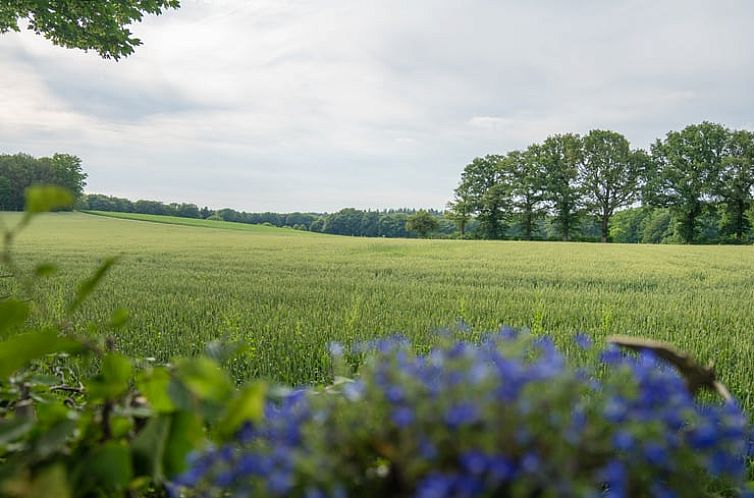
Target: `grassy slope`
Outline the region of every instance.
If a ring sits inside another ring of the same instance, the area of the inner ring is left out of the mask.
[[[564,345],[575,330],[587,331],[600,338],[615,332],[667,339],[705,360],[715,359],[723,378],[739,396],[754,392],[754,251],[749,247],[615,245],[526,242],[434,241],[317,236],[290,230],[240,225],[243,229],[219,230],[170,224],[145,223],[81,214],[54,214],[40,217],[18,241],[17,251],[25,266],[45,259],[59,262],[63,271],[45,284],[53,316],[65,305],[71,283],[87,274],[102,257],[119,254],[124,257],[78,319],[105,319],[117,305],[132,309],[131,325],[119,335],[118,344],[125,352],[161,358],[200,350],[207,341],[221,336],[244,341],[253,348],[251,358],[232,367],[238,375],[259,375],[295,384],[320,381],[328,375],[327,343],[333,339],[347,342],[401,331],[424,344],[432,343],[435,328],[451,325],[460,317],[478,329],[492,329],[503,323],[554,332]],[[746,398],[745,405],[754,408],[754,399]]]
[[[298,235],[307,234],[314,235],[309,232],[305,232],[288,228],[281,228],[262,225],[256,225],[232,222],[188,218],[180,217],[131,213],[127,213],[96,211],[83,211],[87,214],[122,219],[176,225],[180,225],[218,229],[236,230],[263,233],[279,233],[284,232],[288,234],[294,234]]]

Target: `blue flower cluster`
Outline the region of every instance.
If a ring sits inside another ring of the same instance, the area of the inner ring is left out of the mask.
[[[536,337],[507,328],[476,341],[450,340],[424,354],[418,354],[405,339],[380,340],[354,349],[365,361],[355,380],[341,379],[328,389],[296,391],[268,402],[264,422],[245,426],[236,440],[194,456],[188,471],[175,481],[174,490],[182,496],[410,497],[427,498],[494,496],[531,497],[700,497],[730,493],[741,496],[754,496],[744,489],[749,430],[746,417],[734,403],[701,402],[691,397],[681,376],[649,353],[627,354],[608,347],[591,370],[570,366],[549,337]],[[590,355],[591,339],[580,334],[574,341]],[[335,362],[344,364],[345,348],[332,346]]]

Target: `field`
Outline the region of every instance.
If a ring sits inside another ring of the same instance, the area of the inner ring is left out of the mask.
[[[476,330],[491,330],[505,324],[552,332],[560,344],[567,345],[575,331],[586,331],[599,340],[614,332],[667,340],[707,361],[715,360],[722,378],[750,410],[754,405],[754,285],[754,250],[750,247],[716,246],[646,246],[564,243],[373,239],[330,236],[269,227],[135,215],[136,220],[77,213],[41,215],[18,240],[15,251],[25,268],[41,261],[57,261],[62,272],[45,282],[42,290],[54,318],[66,304],[72,283],[89,274],[103,257],[121,255],[121,260],[76,320],[106,320],[112,310],[123,305],[132,312],[127,328],[118,332],[117,347],[125,353],[167,360],[176,355],[197,353],[213,338],[240,340],[251,346],[246,359],[230,367],[238,377],[260,376],[295,385],[327,381],[329,373],[328,342],[338,340],[346,343],[401,332],[421,344],[431,344],[439,328],[452,327],[461,319]],[[2,214],[5,223],[15,223],[20,215]]]

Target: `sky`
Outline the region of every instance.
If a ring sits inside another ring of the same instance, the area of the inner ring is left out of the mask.
[[[754,3],[749,0],[537,0],[183,0],[181,9],[148,18],[131,28],[143,43],[131,57],[115,62],[90,53],[57,47],[29,32],[0,35],[0,153],[23,152],[42,157],[58,152],[79,155],[89,176],[87,192],[252,211],[298,211],[329,212],[344,208],[441,208],[450,200],[464,166],[477,156],[519,149],[557,133],[610,129],[621,132],[637,147],[644,147],[671,130],[708,119],[733,128],[754,128]]]

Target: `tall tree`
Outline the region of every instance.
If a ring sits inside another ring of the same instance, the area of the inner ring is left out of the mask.
[[[696,240],[699,229],[699,220],[707,203],[715,193],[729,138],[729,131],[721,125],[707,122],[688,126],[680,131],[669,131],[663,141],[658,139],[652,147],[652,156],[657,177],[657,199],[660,204],[670,208],[676,220],[679,235],[684,243],[692,243]]]
[[[143,43],[127,29],[130,24],[141,21],[144,14],[158,15],[168,9],[180,7],[180,0],[119,0],[115,1],[75,0],[12,0],[0,2],[0,33],[11,31],[20,31],[19,21],[26,20],[28,29],[50,40],[53,44],[65,47],[96,51],[104,58],[118,59],[133,53],[135,47]]]
[[[546,199],[551,205],[554,221],[563,240],[570,240],[574,231],[578,224],[582,200],[579,182],[578,166],[581,161],[582,150],[580,137],[574,133],[549,136],[536,150],[536,159],[544,170],[546,181]]]
[[[580,180],[583,190],[586,210],[600,219],[601,242],[607,242],[609,234],[610,220],[616,210],[630,205],[638,199],[640,190],[639,184],[647,159],[643,151],[632,151],[628,140],[618,132],[603,130],[591,130],[582,140],[582,151],[579,169]]]
[[[525,240],[532,240],[535,221],[543,215],[543,209],[545,177],[542,165],[537,159],[538,151],[537,145],[532,145],[525,152],[515,151],[511,152],[507,155],[503,165],[507,172],[507,177],[510,185],[511,203],[514,212],[519,216]]]
[[[737,241],[742,241],[745,234],[751,230],[751,221],[747,216],[747,211],[752,207],[752,188],[754,188],[754,133],[746,130],[739,130],[731,133],[726,149],[725,156],[722,161],[717,192],[725,204],[727,215],[725,230],[734,234]]]
[[[506,216],[510,206],[510,191],[503,177],[505,172],[502,166],[504,156],[494,155],[489,155],[476,158],[464,168],[459,186],[456,190],[456,196],[462,195],[469,203],[466,207],[476,214],[479,222],[479,229],[483,238],[492,239],[503,238],[506,226]]]
[[[463,184],[455,190],[455,195],[454,200],[447,203],[447,210],[445,214],[446,219],[452,221],[456,226],[460,233],[461,238],[465,237],[466,227],[472,218],[474,210],[474,205],[467,189]]]
[[[83,170],[81,166],[82,162],[80,158],[73,155],[55,153],[50,160],[51,168],[54,178],[51,183],[63,186],[72,192],[77,199],[83,194],[83,190],[86,185],[85,181],[88,175]]]

